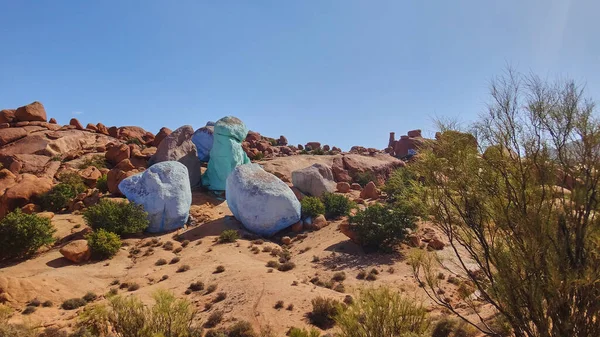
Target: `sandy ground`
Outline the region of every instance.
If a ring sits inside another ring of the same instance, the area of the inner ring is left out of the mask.
[[[110,289],[113,281],[137,283],[141,286],[137,291],[118,290],[120,294],[134,294],[151,304],[151,293],[160,288],[170,290],[178,296],[188,298],[199,310],[199,320],[204,321],[214,310],[222,310],[226,316],[220,326],[226,327],[236,320],[248,320],[258,329],[270,326],[279,335],[284,335],[288,328],[308,326],[306,314],[311,311],[311,300],[320,295],[342,300],[347,294],[353,294],[359,287],[386,285],[424,302],[437,312],[413,279],[411,267],[404,258],[413,248],[404,247],[398,255],[366,254],[337,229],[338,222],[332,222],[329,226],[318,231],[306,232],[306,238],[293,241],[290,250],[296,268],[285,273],[265,267],[268,261],[275,260],[263,247],[279,247],[278,237],[258,245],[259,253],[251,251],[252,242],[242,238],[236,243],[218,244],[214,241],[224,229],[239,229],[241,234],[245,233],[241,225],[231,214],[226,203],[199,192],[194,192],[191,213],[198,222],[197,226],[158,236],[142,236],[124,239],[125,245],[113,260],[76,265],[63,258],[57,246],[29,260],[0,269],[0,295],[8,296],[10,306],[22,311],[27,302],[35,298],[43,301],[50,300],[55,304],[50,308],[39,308],[31,315],[15,315],[12,321],[30,320],[41,326],[73,327],[79,310],[67,311],[58,308],[65,299],[82,296],[90,290],[100,296],[99,302]],[[57,229],[57,236],[65,242],[70,238],[81,237],[87,229],[80,215],[67,214],[54,216],[53,223]],[[345,294],[314,285],[308,281],[316,276],[327,282],[337,271],[344,271],[348,277],[344,280]],[[173,242],[176,249],[182,240],[189,240],[190,244],[177,254],[159,247],[150,252],[146,243],[154,238]],[[217,290],[211,294],[195,292],[186,296],[185,291],[191,283],[197,281],[217,285]],[[379,272],[377,281],[357,280],[356,276],[360,270],[376,268]],[[205,311],[205,303],[212,302],[218,292],[224,292],[228,295],[224,301],[213,304],[211,309]],[[157,260],[163,258],[169,261],[176,256],[181,257],[178,263],[155,266]],[[447,294],[451,297],[456,287],[447,283]],[[281,299],[285,304],[283,309],[275,309],[274,305]],[[190,265],[187,272],[176,272],[181,265]],[[213,273],[219,264],[226,268],[223,273]],[[448,248],[440,252],[449,258],[452,254]],[[293,303],[293,310],[285,309]],[[168,279],[160,281],[164,274]]]

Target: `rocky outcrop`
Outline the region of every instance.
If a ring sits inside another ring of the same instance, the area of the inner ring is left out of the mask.
[[[208,162],[210,158],[210,152],[213,146],[214,136],[214,122],[210,122],[205,126],[196,130],[192,136],[192,141],[196,147],[199,160],[203,162]]]
[[[200,170],[201,164],[197,156],[197,151],[195,146],[191,139],[194,132],[193,127],[186,125],[179,128],[166,137],[160,144],[156,152],[149,161],[149,165],[151,166],[157,163],[168,161],[177,161],[186,166],[189,176],[190,184],[193,188],[201,183],[201,174]]]
[[[189,178],[186,166],[176,161],[165,161],[153,165],[147,170],[140,174],[135,175],[125,179],[119,184],[119,190],[131,201],[143,206],[148,215],[150,222],[147,231],[154,233],[164,232],[174,230],[183,227],[187,221],[192,200],[191,189]]]
[[[350,192],[351,188],[351,185],[347,182],[338,182],[336,186],[336,188],[337,192],[344,193],[346,193]]]
[[[4,185],[8,187],[4,191],[0,191],[0,218],[4,217],[9,212],[13,210],[24,206],[34,200],[38,198],[43,194],[49,191],[53,185],[52,179],[46,177],[42,178],[29,174],[25,174],[18,176],[17,175],[12,183],[11,181],[12,177],[8,173],[3,170],[0,174],[4,174],[6,177],[2,180]]]
[[[311,166],[298,170],[292,172],[292,182],[295,187],[305,194],[319,197],[327,192],[335,192],[337,186],[333,180],[333,175],[331,170],[328,166],[318,163]]]
[[[0,123],[12,123],[16,119],[15,115],[15,111],[17,110],[11,109],[3,109],[5,110],[0,110]]]
[[[156,135],[152,143],[152,146],[157,147],[158,147],[163,140],[172,133],[172,130],[166,127],[162,127]]]
[[[116,145],[109,148],[106,153],[105,156],[106,160],[113,165],[116,165],[122,161],[129,158],[131,152],[130,147],[125,144],[119,144],[121,145]]]
[[[370,181],[361,192],[360,197],[360,198],[365,199],[375,199],[379,198],[380,193],[375,184],[373,181]]]
[[[80,239],[82,240],[78,240],[72,241],[67,244],[61,248],[60,248],[59,252],[67,259],[75,263],[80,263],[85,262],[89,260],[91,256],[91,250],[86,240]]]
[[[35,102],[18,108],[15,112],[15,116],[17,121],[39,121],[46,122],[47,118],[45,109],[42,103],[35,101]]]
[[[69,125],[71,125],[75,127],[75,129],[79,130],[83,130],[84,128],[82,124],[76,118],[72,118],[69,123]]]
[[[257,164],[247,164],[236,167],[227,179],[226,193],[228,206],[236,218],[249,230],[260,235],[270,236],[283,229],[293,225],[300,220],[300,203],[290,188],[274,175],[265,171]]]
[[[28,135],[28,132],[23,128],[3,128],[5,129],[0,129],[0,146],[3,146],[13,142],[22,138],[23,138]]]

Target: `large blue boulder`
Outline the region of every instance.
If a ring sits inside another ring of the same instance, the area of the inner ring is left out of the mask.
[[[207,125],[195,131],[191,138],[192,141],[196,147],[199,160],[203,162],[208,162],[210,158],[210,152],[213,146],[213,142],[214,138],[213,134],[214,132],[214,122],[208,122]]]
[[[119,190],[132,202],[142,205],[148,216],[150,223],[147,231],[153,233],[157,233],[175,230],[184,226],[188,219],[192,199],[190,183],[186,166],[176,161],[166,161],[155,164],[145,171],[139,174],[124,179],[118,186]]]
[[[227,203],[234,216],[249,230],[260,235],[269,236],[298,222],[301,217],[301,208],[300,203],[290,188],[282,181],[274,175],[265,171],[257,164],[244,164],[236,167],[227,179],[226,188]]]

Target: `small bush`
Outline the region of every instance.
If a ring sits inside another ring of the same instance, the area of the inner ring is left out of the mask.
[[[34,214],[26,214],[17,208],[12,212],[7,214],[0,222],[0,260],[27,257],[34,253],[44,245],[48,245],[54,242],[53,235],[56,231],[52,225],[50,219],[40,217]]]
[[[333,219],[349,215],[351,210],[354,206],[354,203],[346,197],[344,195],[331,193],[325,193],[322,197],[323,203],[325,207],[325,216],[329,219]]]
[[[213,330],[208,330],[205,335],[205,337],[228,337],[228,336],[225,330],[221,329],[211,329]]]
[[[291,311],[294,309],[294,304],[290,303],[287,307],[286,310]]]
[[[320,334],[321,335],[319,330],[312,328],[309,332],[309,330],[292,327],[288,332],[287,336],[292,337],[320,337]]]
[[[225,230],[220,234],[219,239],[218,238],[219,243],[231,243],[236,242],[238,238],[239,240],[239,235],[237,231],[232,229],[228,229],[230,230]]]
[[[274,309],[280,309],[284,307],[284,301],[280,300],[278,300],[274,306]]]
[[[183,249],[182,247],[178,247],[172,251],[174,252],[172,253],[176,253],[174,254],[180,253]]]
[[[214,300],[215,303],[220,302],[226,299],[227,295],[225,292],[218,292]]]
[[[215,284],[211,284],[207,287],[206,294],[209,294],[213,292],[217,289],[217,285]]]
[[[142,206],[132,203],[117,202],[105,199],[102,199],[99,203],[87,209],[83,215],[87,224],[95,230],[102,229],[119,235],[143,232],[148,227],[149,221],[147,215]]]
[[[41,301],[36,298],[32,300],[27,303],[27,306],[39,307],[41,305]]]
[[[170,262],[170,264],[174,264],[179,262],[180,261],[180,257],[174,257]]]
[[[371,273],[370,273],[366,276],[366,280],[369,281],[373,281],[377,280],[377,274]]]
[[[158,259],[155,263],[156,266],[160,266],[168,264],[167,263],[166,259],[162,258],[160,259]]]
[[[338,284],[337,285],[333,287],[333,290],[337,292],[343,293],[345,292],[345,288],[344,284],[340,283]]]
[[[107,231],[102,228],[87,235],[86,239],[92,253],[92,258],[99,260],[109,259],[113,257],[118,252],[121,247],[122,243],[118,235]]]
[[[27,306],[22,312],[23,315],[27,315],[31,314],[36,311],[36,307],[34,306]]]
[[[42,303],[42,307],[51,307],[53,306],[53,302],[49,300],[46,301]]]
[[[227,331],[227,337],[258,337],[257,333],[253,330],[252,326],[249,322],[245,321],[239,321],[227,328],[226,333]]]
[[[223,317],[223,312],[218,310],[211,313],[207,319],[207,320],[204,325],[206,328],[210,328],[214,327],[220,323],[222,321]]]
[[[364,187],[365,186],[370,182],[374,182],[377,186],[378,182],[378,181],[377,177],[374,172],[370,171],[367,171],[363,172],[357,172],[353,177],[353,181],[360,184],[360,185]]]
[[[334,325],[334,319],[337,314],[341,311],[341,304],[336,300],[322,297],[318,297],[313,299],[311,303],[313,308],[308,317],[311,323],[322,329],[327,329]]]
[[[346,279],[346,275],[345,272],[341,271],[339,272],[337,272],[333,275],[332,280],[339,282],[341,282],[345,280]]]
[[[163,275],[160,280],[160,281],[164,281],[168,279],[170,277],[167,275]]]
[[[163,249],[165,250],[172,251],[174,247],[174,245],[172,241],[168,241],[163,244]]]
[[[83,182],[82,178],[77,173],[63,173],[59,178],[60,183],[55,186],[48,192],[43,195],[40,199],[40,204],[43,209],[54,212],[58,212],[67,207],[68,203],[80,193],[84,192],[87,189]]]
[[[215,272],[213,273],[221,273],[225,271],[225,267],[222,265],[218,265],[220,266],[217,266]]]
[[[185,240],[181,242],[181,246],[184,248],[188,246],[190,242],[189,240]]]
[[[291,262],[292,261],[288,261],[284,263],[283,263],[277,268],[278,270],[283,272],[291,270],[295,268],[295,263]]]
[[[423,336],[429,328],[429,321],[426,310],[423,306],[411,299],[405,298],[399,293],[384,287],[375,289],[368,289],[361,291],[358,298],[350,304],[346,310],[338,312],[335,316],[335,320],[341,332],[340,337],[382,337],[389,336],[388,332],[393,331],[395,336]]]
[[[183,265],[178,268],[176,272],[180,273],[190,270],[190,266],[186,264],[187,265]]]
[[[107,168],[107,163],[104,156],[100,155],[96,155],[94,156],[89,158],[85,158],[78,167],[80,169],[84,169],[92,166],[97,168],[98,169]]]
[[[97,295],[96,294],[92,292],[87,292],[82,298],[83,300],[87,302],[87,303],[92,302],[97,299]]]
[[[302,215],[308,217],[315,217],[321,214],[325,214],[325,206],[321,200],[317,197],[312,197],[308,196],[301,199],[301,207]]]
[[[191,283],[189,287],[190,290],[195,291],[195,292],[204,290],[205,286],[203,282],[199,281],[193,283]]]
[[[360,270],[362,271],[358,271],[360,272],[358,273],[356,278],[360,280],[362,280],[366,278],[367,274],[367,272],[363,270]]]
[[[351,229],[356,233],[360,240],[362,246],[371,248],[386,252],[392,252],[396,245],[404,240],[408,229],[415,229],[417,218],[411,213],[407,207],[397,206],[394,207],[384,206],[380,204],[373,204],[365,209],[358,211],[355,216],[351,216],[349,220]]]
[[[63,310],[74,310],[78,308],[86,305],[87,303],[84,299],[80,298],[73,298],[64,301],[61,306]]]
[[[138,290],[140,287],[141,286],[137,283],[132,283],[128,285],[127,290],[131,292]]]
[[[280,265],[279,262],[272,260],[271,260],[267,262],[266,267],[271,268],[277,268],[275,269],[279,268]]]
[[[137,145],[142,146],[142,142],[137,138],[132,138],[134,137],[130,138],[126,141],[126,144],[133,144]]]

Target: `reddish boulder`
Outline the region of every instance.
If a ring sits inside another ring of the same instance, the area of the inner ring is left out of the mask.
[[[310,142],[306,144],[305,147],[308,151],[308,148],[310,148],[310,150],[314,150],[322,148],[321,147],[321,143],[319,142]]]
[[[251,143],[257,141],[258,141],[261,139],[261,135],[257,132],[251,131],[249,131],[247,135],[245,140]]]
[[[279,146],[286,146],[288,145],[288,141],[286,137],[282,135],[281,135],[278,140],[277,142]]]
[[[443,249],[445,245],[442,241],[435,237],[428,242],[427,246],[432,249],[435,250],[441,250]]]
[[[166,127],[162,127],[156,135],[152,143],[152,146],[157,147],[159,146],[163,139],[164,139],[173,132],[172,131],[172,130]]]
[[[349,223],[345,222],[344,222],[340,224],[338,228],[342,234],[346,235],[349,239],[355,243],[359,244],[358,235],[352,229]]]
[[[300,144],[298,144],[297,148],[302,151],[303,149],[304,151],[304,146]]]
[[[8,123],[0,123],[0,129],[9,128],[10,126],[10,124]]]
[[[293,154],[293,152],[291,148],[287,146],[281,146],[279,149],[281,153],[286,154],[284,155],[289,155]]]
[[[303,229],[303,221],[301,220],[291,226],[291,231],[297,233],[302,231]]]
[[[22,212],[26,214],[31,214],[36,213],[41,211],[41,207],[32,203],[29,203],[21,208]]]
[[[118,185],[121,181],[130,176],[134,175],[138,173],[138,171],[134,170],[126,172],[121,170],[117,168],[114,168],[108,172],[107,177],[107,183],[109,192],[115,195],[121,195],[119,188],[118,190]]]
[[[86,240],[82,239],[81,240],[77,240],[69,242],[69,243],[62,247],[59,251],[65,258],[75,263],[80,263],[88,261],[91,257],[91,250]]]
[[[50,118],[49,123],[52,124],[57,124],[57,122],[55,118]]]
[[[118,138],[123,140],[138,139],[141,143],[145,143],[146,142],[145,137],[147,133],[147,131],[140,127],[134,126],[124,126],[119,128],[118,129]]]
[[[17,110],[11,109],[7,109],[3,110],[0,110],[0,123],[10,123],[14,121],[16,117],[15,116],[15,111]]]
[[[3,146],[10,143],[27,136],[28,132],[23,128],[7,128],[3,129],[0,129],[0,146]]]
[[[323,147],[323,151],[330,151],[330,146],[328,145],[324,145]]]
[[[124,159],[118,163],[115,167],[115,169],[119,169],[119,170],[127,172],[133,170],[135,167],[132,163],[130,159]]]
[[[47,119],[46,112],[42,103],[36,101],[32,103],[25,106],[20,107],[16,109],[15,114],[16,120],[21,121],[41,121],[46,122]]]
[[[340,153],[342,152],[340,148],[334,146],[331,151]]]
[[[360,197],[363,199],[375,199],[379,198],[379,192],[375,184],[371,180],[365,187],[361,192]]]
[[[337,157],[333,159],[332,167],[332,171],[334,178],[335,181],[340,182],[346,182],[350,183],[353,179],[352,178],[348,172],[344,167],[344,163],[342,158],[341,157]]]
[[[108,133],[111,137],[116,138],[118,138],[119,129],[115,126],[111,126],[113,127],[108,128]]]
[[[98,179],[102,176],[102,174],[99,169],[93,166],[90,166],[80,171],[79,170],[79,175],[83,180],[86,185],[92,188],[96,186],[96,183]]]
[[[109,135],[109,131],[107,127],[103,124],[101,123],[97,123],[96,128],[98,132],[103,134],[105,135]]]
[[[361,185],[358,183],[352,183],[351,188],[352,190],[356,190],[361,191],[362,189]]]
[[[336,188],[338,192],[343,193],[348,193],[351,189],[351,187],[349,183],[347,182],[338,182]]]
[[[125,144],[120,144],[122,145],[114,146],[108,149],[105,155],[107,161],[112,164],[116,165],[120,162],[125,159],[128,159],[130,156],[130,148],[129,146]]]
[[[407,241],[410,246],[415,247],[420,247],[421,241],[421,240],[418,235],[414,234],[412,234],[407,237]]]
[[[91,123],[88,123],[86,127],[87,130],[96,131],[98,131],[97,127],[95,127],[97,126]]]
[[[423,137],[421,135],[421,130],[419,129],[415,130],[408,131],[407,136],[411,138],[419,137]]]
[[[76,118],[72,118],[68,124],[73,126],[78,130],[82,130],[84,129],[81,123]]]
[[[53,187],[52,179],[47,177],[39,178],[34,175],[28,174],[24,174],[16,179],[16,184],[6,189],[6,190],[0,199],[0,218],[16,208],[21,207],[29,203],[43,194],[49,191]]]
[[[265,141],[259,141],[258,143],[257,141],[255,148],[262,152],[263,152],[268,150],[271,146],[271,144],[269,142]]]

